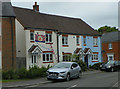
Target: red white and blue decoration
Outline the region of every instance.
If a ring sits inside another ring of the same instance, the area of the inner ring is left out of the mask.
[[[40,42],[45,43],[45,35],[43,35],[35,34],[35,40],[36,42]]]

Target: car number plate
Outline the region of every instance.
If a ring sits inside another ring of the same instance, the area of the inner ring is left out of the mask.
[[[49,76],[56,76],[56,74],[52,74]]]

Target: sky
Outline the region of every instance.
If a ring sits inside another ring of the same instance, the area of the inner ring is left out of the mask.
[[[59,1],[55,0],[51,1],[44,0],[44,2],[41,0],[37,0],[38,1],[39,9],[41,13],[45,13],[50,14],[63,16],[76,18],[80,18],[92,27],[92,28],[97,29],[101,27],[106,25],[109,26],[114,27],[118,27],[118,0],[109,0],[109,3],[108,0],[104,1],[96,0],[97,1],[92,0],[92,1],[89,0],[89,3],[87,0],[83,1],[76,1],[78,0],[71,1],[73,0],[65,1],[66,0],[62,1],[63,0]],[[17,2],[14,0],[10,0],[12,1],[12,5],[15,6],[19,7],[32,9],[33,7],[33,3],[34,5],[35,0],[33,1],[34,0],[28,1],[30,0],[24,0],[24,2],[17,1]]]

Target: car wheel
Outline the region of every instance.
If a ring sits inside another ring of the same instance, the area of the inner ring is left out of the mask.
[[[70,81],[70,74],[67,74],[66,79],[68,81]]]
[[[114,68],[111,68],[111,72],[114,72]]]
[[[78,74],[78,78],[80,78],[82,76],[82,72],[80,71]]]

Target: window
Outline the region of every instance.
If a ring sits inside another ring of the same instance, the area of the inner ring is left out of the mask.
[[[34,41],[34,32],[30,32],[30,40],[33,41]]]
[[[109,61],[114,60],[114,54],[107,54],[108,60]]]
[[[109,43],[109,49],[112,49],[112,43]]]
[[[80,44],[79,41],[79,37],[76,37],[76,43],[79,44]]]
[[[46,41],[47,43],[51,43],[52,41],[52,34],[46,33]]]
[[[98,46],[98,38],[93,38],[93,44],[94,46]]]
[[[93,54],[92,56],[92,60],[98,60],[98,54]]]
[[[63,61],[67,61],[65,62],[70,61],[71,61],[71,55],[63,55]]]
[[[64,45],[68,45],[68,37],[63,36],[62,39],[62,44]]]
[[[86,45],[86,37],[84,35],[83,40],[84,45]]]
[[[48,62],[53,61],[53,54],[51,53],[44,53],[43,56],[43,60],[44,62]]]
[[[37,62],[37,56],[36,55],[32,55],[32,64],[38,63]]]

